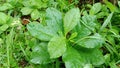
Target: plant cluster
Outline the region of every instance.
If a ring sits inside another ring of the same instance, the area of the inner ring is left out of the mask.
[[[119,23],[120,17],[120,1],[117,2],[118,6],[113,5],[112,3],[107,0],[104,0],[104,4],[100,2],[95,3],[91,4],[83,4],[82,7],[79,7],[79,0],[25,0],[0,0],[0,67],[3,68],[57,68],[110,68],[119,68],[120,66],[120,27]]]

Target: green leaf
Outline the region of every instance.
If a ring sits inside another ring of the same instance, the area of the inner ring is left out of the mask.
[[[25,1],[27,0],[23,1],[23,5],[29,7],[31,7],[37,9],[46,8],[48,6],[48,2],[47,4],[48,0],[45,2],[46,1],[40,0],[31,0]]]
[[[86,15],[82,17],[81,23],[88,29],[92,31],[96,30],[95,29],[95,28],[97,21],[96,16],[92,15]]]
[[[51,28],[51,30],[54,30],[52,31],[57,32],[62,31],[62,25],[63,27],[62,20],[62,16],[61,12],[54,8],[47,8],[46,13],[46,18],[47,26]]]
[[[29,15],[32,11],[33,9],[29,7],[23,7],[21,10],[22,14],[25,15]]]
[[[2,25],[6,23],[7,23],[8,17],[5,13],[0,12],[0,25]]]
[[[0,5],[0,11],[4,11],[12,8],[14,7],[12,5],[8,3],[4,3],[1,7]]]
[[[40,23],[32,23],[28,24],[27,29],[28,27],[28,31],[32,34],[31,35],[41,40],[48,41],[54,36],[58,36],[59,33],[61,33],[60,36],[62,33],[62,15],[59,11],[54,8],[48,8],[46,11],[46,20],[47,24],[48,25],[44,26]]]
[[[109,15],[102,25],[100,29],[101,32],[110,22],[113,15],[113,12],[110,14]]]
[[[83,67],[86,68],[93,68],[92,64],[87,64]]]
[[[64,31],[65,35],[77,25],[78,22],[79,24],[80,17],[80,13],[79,8],[74,8],[70,10],[65,14],[64,21]]]
[[[32,1],[33,0],[29,0],[25,1],[25,0],[21,3],[26,7],[31,7],[33,5],[30,3],[34,3],[30,1]]]
[[[93,15],[97,13],[101,10],[101,3],[95,3],[92,7],[89,12],[91,16],[92,15]]]
[[[100,48],[101,47],[104,41],[100,35],[98,34],[96,34],[93,36],[84,37],[80,39],[75,42],[76,43],[81,46],[87,48],[97,48],[95,47]]]
[[[73,32],[77,32],[77,36],[73,39],[77,40],[81,38],[91,34],[91,31],[83,25],[80,24],[82,23],[78,23],[78,25],[74,28]]]
[[[71,47],[68,47],[67,50],[62,57],[63,61],[64,61],[65,65],[66,68],[83,68],[84,64],[84,59],[82,59],[82,58],[78,51]]]
[[[104,57],[105,56],[103,56],[101,51],[97,49],[96,49],[92,51],[87,53],[82,52],[79,54],[83,55],[82,54],[84,55],[82,57],[87,60],[85,61],[88,63],[90,63],[94,65],[100,65],[104,63],[105,62]],[[89,60],[88,61],[88,59],[89,59]]]
[[[9,26],[7,24],[3,24],[5,25],[0,26],[0,34],[6,30]]]
[[[108,8],[109,8],[111,12],[118,12],[118,11],[117,7],[107,0],[104,0],[104,2]]]
[[[47,43],[40,43],[39,45],[35,45],[32,49],[33,51],[31,56],[31,60],[30,61],[35,64],[46,64],[51,62],[49,52],[48,54],[47,47]]]
[[[100,65],[104,63],[105,61],[105,59],[103,55],[102,56],[102,51],[100,51],[100,50],[96,48],[92,49],[84,48],[77,45],[76,44],[75,48],[79,53],[82,58],[81,59],[85,61],[84,63],[85,65],[84,66],[87,64],[92,64],[93,66],[96,65],[94,66],[99,65]]]
[[[93,32],[95,31],[95,29],[97,21],[95,16],[91,15],[85,15],[84,17],[83,15],[81,22],[77,24],[75,28],[74,27],[73,32],[77,32],[77,37],[73,39],[75,40],[73,41],[77,41],[79,39],[89,35]]]
[[[38,10],[36,9],[32,11],[34,12],[31,13],[31,17],[33,20],[37,20],[40,16],[40,14]]]
[[[57,36],[57,32],[56,34],[53,30],[50,30],[50,28],[46,26],[44,26],[41,24],[37,22],[32,22],[28,24],[27,27],[27,28],[31,35],[41,40],[45,41],[49,41],[53,36]]]
[[[63,55],[66,50],[66,45],[65,38],[63,37],[56,37],[56,36],[52,38],[48,44],[48,51],[50,55],[50,58],[57,58]]]

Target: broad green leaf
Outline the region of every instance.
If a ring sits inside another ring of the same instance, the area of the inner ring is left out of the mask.
[[[84,37],[80,39],[75,42],[76,43],[81,46],[87,48],[96,48],[96,47],[100,48],[102,45],[104,41],[100,35],[98,34],[93,35],[95,36],[90,36]]]
[[[73,30],[73,32],[77,32],[77,36],[74,38],[77,40],[81,38],[91,34],[91,31],[83,25],[80,24],[82,23],[78,23],[77,25]]]
[[[49,41],[53,36],[57,36],[57,33],[54,33],[52,29],[51,31],[50,28],[46,26],[44,26],[41,24],[37,22],[32,22],[28,24],[27,27],[27,28],[31,35],[41,40],[45,41]]]
[[[47,8],[46,13],[46,20],[47,26],[51,28],[51,30],[54,30],[52,31],[57,32],[62,31],[62,25],[63,27],[62,22],[62,16],[61,12],[54,8]]]
[[[34,5],[37,6],[38,9],[45,8],[47,8],[48,4],[48,0],[43,0],[45,1],[41,0],[33,0],[35,1],[31,0],[34,2],[38,2]],[[34,4],[34,3],[33,2],[33,4]]]
[[[84,59],[82,59],[82,58],[78,51],[71,47],[68,47],[67,50],[62,57],[63,61],[64,61],[65,65],[66,68],[83,68],[85,61],[84,63]]]
[[[14,7],[12,5],[8,3],[4,3],[1,7],[0,5],[0,11],[4,11],[12,8]]]
[[[86,61],[87,63],[91,63],[93,65],[100,65],[104,63],[105,62],[104,57],[105,56],[103,56],[101,51],[97,49],[96,49],[92,51],[87,53],[82,52],[80,53],[82,56]],[[82,54],[83,54],[84,55],[82,55]],[[86,56],[85,57],[85,55],[86,55]]]
[[[50,58],[57,58],[63,55],[66,50],[66,45],[65,38],[63,37],[56,37],[56,36],[52,38],[48,44],[48,51],[50,55]]]
[[[95,48],[91,49],[81,47],[77,45],[76,44],[75,48],[78,52],[82,58],[81,59],[85,61],[84,63],[85,65],[84,66],[87,64],[92,64],[93,66],[96,65],[100,65],[104,63],[105,61],[103,54],[102,56],[102,51],[100,51],[100,50]]]
[[[7,23],[6,24],[10,26],[11,27],[12,27],[11,24],[14,23],[14,19],[17,19],[15,17],[9,16],[8,15]],[[19,24],[21,24],[22,26],[21,20],[19,17]]]
[[[28,24],[28,30],[32,35],[33,36],[41,40],[48,41],[54,36],[56,36],[60,33],[58,32],[62,32],[62,14],[57,10],[53,8],[48,8],[46,11],[46,19],[47,25],[45,26],[41,25],[43,24],[36,23],[32,23]]]
[[[64,19],[64,31],[65,35],[74,28],[77,24],[78,22],[79,24],[80,18],[80,13],[79,8],[74,8],[70,10],[65,14]]]
[[[91,31],[95,31],[96,23],[97,23],[96,18],[95,16],[89,15],[85,15],[84,17],[83,15],[81,22],[77,24],[75,28],[74,27],[73,32],[77,32],[77,37],[74,38],[74,41],[77,41],[79,39],[89,35],[93,32]]]
[[[62,14],[59,11],[53,8],[49,8],[46,10],[46,22],[47,22],[47,26],[44,26],[40,24],[36,24],[34,23],[35,26],[37,26],[38,28],[36,28],[34,27],[34,29],[32,27],[31,30],[29,30],[32,35],[42,40],[49,41],[53,36],[57,36],[59,32],[62,32]],[[35,29],[39,31],[36,31],[37,33],[33,33],[33,30],[35,32]],[[29,29],[29,27],[28,28]],[[40,33],[38,34],[38,33]],[[29,26],[29,25],[28,26]],[[40,26],[41,26],[41,27]],[[42,31],[42,32],[41,32]],[[44,34],[45,33],[45,34]]]
[[[86,68],[93,68],[92,64],[87,64],[83,67]]]
[[[30,61],[35,64],[46,64],[51,62],[49,52],[48,54],[47,47],[47,43],[40,43],[39,45],[35,45],[32,49],[31,61],[30,59]]]
[[[7,24],[3,24],[5,25],[0,26],[0,34],[6,30],[9,26]]]
[[[6,23],[7,23],[8,17],[5,13],[0,12],[0,25],[2,25]]]
[[[10,4],[15,8],[19,8],[20,6],[20,9],[23,5],[22,2],[24,1],[22,0],[6,0],[6,2]]]
[[[110,22],[113,15],[113,12],[110,14],[109,15],[102,25],[100,29],[101,32]]]
[[[31,3],[34,3],[30,1],[32,0],[25,0],[21,3],[26,7],[30,7],[31,5]]]
[[[91,16],[92,15],[93,15],[97,13],[101,10],[101,3],[95,3],[92,7],[89,12]]]
[[[23,15],[28,15],[34,10],[32,8],[28,7],[23,7],[21,10],[21,11]]]
[[[46,2],[43,0],[30,0],[26,1],[27,0],[23,1],[23,5],[28,7],[32,7],[36,9],[46,8],[48,6],[47,2],[49,1],[47,0]]]
[[[38,10],[36,9],[32,11],[34,12],[31,13],[31,17],[33,20],[37,20],[40,16],[40,14]]]
[[[82,25],[83,25],[88,29],[92,31],[96,30],[95,29],[95,28],[97,21],[96,16],[92,15],[86,15],[82,17],[82,22],[81,20]]]

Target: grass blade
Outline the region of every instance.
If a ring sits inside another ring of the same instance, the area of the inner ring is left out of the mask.
[[[109,24],[111,19],[113,15],[113,12],[110,14],[109,15],[102,25],[100,29],[100,32]]]

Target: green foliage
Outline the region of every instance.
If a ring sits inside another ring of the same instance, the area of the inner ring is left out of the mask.
[[[46,64],[51,62],[49,54],[47,51],[47,43],[41,43],[39,44],[34,46],[32,50],[33,50],[31,57],[32,58],[31,61],[32,63],[37,64]]]
[[[90,48],[101,47],[103,42],[104,42],[104,41],[100,35],[98,34],[94,34],[96,35],[85,37],[84,37],[80,39],[75,42],[76,43],[81,46],[86,48]]]
[[[114,68],[119,68],[120,66],[120,34],[119,36],[120,30],[119,22],[120,16],[119,12],[120,10],[120,6],[117,7],[107,0],[104,0],[104,4],[99,2],[97,3],[93,3],[93,5],[89,4],[80,5],[79,1],[77,0],[8,0],[4,1],[0,1],[0,55],[0,67],[3,68],[109,68],[107,67]],[[119,3],[118,1],[118,5],[120,5]]]
[[[117,12],[117,7],[115,6],[110,2],[106,0],[104,0],[104,1],[106,5],[110,10],[112,12]]]
[[[101,5],[102,7],[101,3],[97,3],[93,5],[92,8],[91,8],[89,13],[92,15],[96,14],[97,13],[101,10]]]
[[[53,30],[50,30],[49,27],[45,26],[42,26],[44,25],[37,23],[39,22],[31,22],[31,23],[27,25],[28,30],[32,36],[33,36],[41,40],[47,41],[51,39],[52,37],[56,35],[56,32],[54,35]]]
[[[4,13],[0,12],[0,25],[6,24],[8,19],[8,16]]]
[[[5,11],[9,9],[12,9],[14,7],[12,5],[8,3],[4,3],[4,4],[0,6],[0,11]]]
[[[50,55],[50,58],[57,58],[63,55],[66,50],[66,45],[65,38],[63,37],[53,37],[48,44],[48,51]]]
[[[65,35],[75,27],[79,21],[80,17],[80,13],[79,8],[74,8],[70,10],[65,14],[64,21],[64,31]]]
[[[81,68],[87,63],[93,64],[94,65],[98,65],[103,64],[104,60],[103,59],[102,53],[101,55],[98,49],[96,52],[95,50],[96,54],[95,52],[94,54],[94,49],[93,50],[93,52],[88,53],[84,54],[83,52],[83,55],[81,50],[77,52],[77,50],[74,50],[72,46],[72,50],[69,44],[68,46],[69,42],[70,43],[69,39],[65,38],[68,32],[74,28],[79,23],[80,16],[78,17],[77,15],[80,14],[79,9],[74,8],[70,10],[65,14],[64,20],[66,21],[62,21],[64,22],[64,25],[61,26],[64,26],[64,30],[66,35],[65,36],[64,38],[62,34],[62,36],[58,34],[59,35],[53,34],[54,32],[51,32],[52,34],[50,34],[47,30],[51,31],[48,29],[45,30],[45,27],[50,27],[49,25],[53,26],[54,29],[54,27],[58,21],[54,21],[55,17],[50,19],[50,23],[52,23],[48,25],[49,22],[47,22],[47,26],[43,26],[42,24],[34,22],[32,22],[29,24],[28,25],[28,30],[31,34],[33,36],[40,39],[40,40],[47,41],[49,41],[48,46],[48,52],[50,55],[51,60],[53,58],[55,58],[64,57],[63,60],[65,62],[65,66],[68,68],[71,67],[69,68],[76,68],[81,67]],[[101,47],[104,40],[103,40],[99,34],[95,34],[94,36],[90,36],[81,38],[81,39],[76,41],[75,43],[76,43],[83,47],[88,48],[100,48]],[[87,58],[82,58],[83,56],[87,56],[86,57],[92,54],[93,54],[93,57],[95,53],[96,55],[97,53],[100,54],[100,55],[96,56],[97,59],[100,56],[100,59],[99,59],[95,61],[94,61],[92,57],[87,59],[87,62],[86,59]],[[78,12],[77,13],[77,14],[75,12],[75,16],[70,19],[73,19],[69,21],[68,18],[71,12],[72,14],[73,10]],[[86,25],[84,25],[90,21],[89,16],[87,17],[88,16],[84,17],[83,16],[83,20],[85,23],[85,24],[83,24],[86,28]],[[89,27],[93,26],[91,24],[95,22],[94,20],[96,19],[92,18],[94,19],[90,18],[94,21],[91,21],[90,24],[91,22],[90,26]],[[61,18],[57,18],[59,19],[55,19],[58,20],[62,20]],[[56,25],[56,29],[59,29],[59,25],[58,28]],[[69,30],[67,29],[71,26],[71,28]],[[72,54],[71,52],[74,52],[75,55]],[[70,64],[72,63],[72,65],[70,66],[68,65]],[[55,13],[59,11],[54,11]],[[56,17],[56,18],[59,17],[59,15]],[[62,22],[59,22],[59,24],[62,23]],[[102,60],[100,63],[99,60]],[[71,59],[74,57],[74,58],[76,59]],[[48,19],[49,21],[49,18],[45,18]],[[51,10],[49,9],[48,9],[49,11]],[[91,29],[94,30],[94,29],[95,28]],[[73,36],[72,40],[74,38]],[[74,61],[74,63],[71,62]],[[62,29],[61,31],[63,32]],[[75,64],[78,63],[80,64]],[[52,19],[53,21],[51,21]],[[70,51],[69,49],[70,47]],[[67,53],[66,51],[67,49]],[[74,56],[76,56],[75,58]],[[83,62],[84,60],[85,62]],[[69,24],[69,27],[68,26]],[[33,27],[35,28],[32,28]],[[51,36],[51,39],[50,37]],[[45,39],[46,37],[46,40]],[[77,60],[79,61],[76,61]],[[93,63],[90,63],[91,62]]]
[[[5,24],[1,26],[0,29],[0,34],[6,30],[9,26],[6,24]]]
[[[104,29],[108,24],[110,21],[112,17],[113,13],[111,13],[104,22],[100,29],[100,31]]]
[[[46,20],[45,20],[47,25],[53,32],[54,33],[58,33],[62,31],[63,30],[62,25],[63,27],[62,20],[62,13],[61,12],[54,8],[47,8],[46,11]]]
[[[62,57],[62,58],[65,63],[66,68],[82,68],[84,66],[84,62],[85,62],[83,58],[82,60],[82,57],[79,53],[78,51],[71,47],[67,48],[67,50],[63,56]]]
[[[38,10],[36,9],[32,11],[34,12],[31,13],[31,17],[33,20],[37,20],[39,18],[40,14]]]
[[[21,11],[23,15],[27,15],[31,13],[33,9],[32,9],[29,7],[25,7],[21,9]]]

